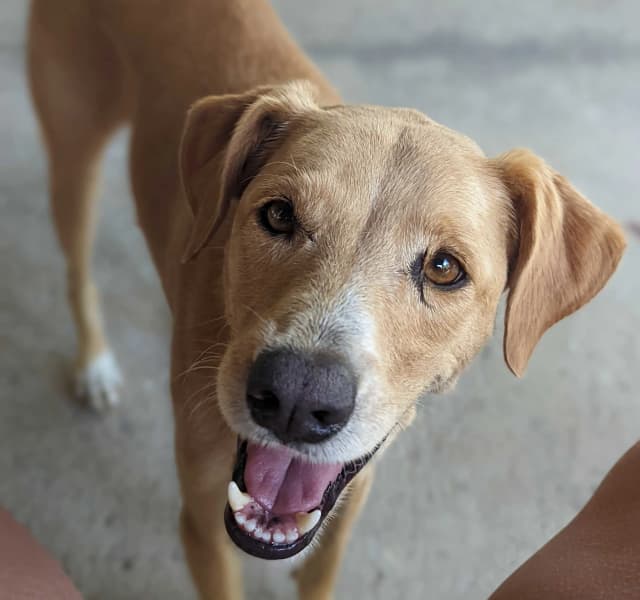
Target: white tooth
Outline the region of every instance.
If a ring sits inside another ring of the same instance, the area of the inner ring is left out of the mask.
[[[271,541],[271,534],[267,531],[265,531],[259,536],[262,541],[267,542],[267,543]]]
[[[243,513],[239,512],[235,512],[234,515],[236,521],[239,525],[243,525],[246,521],[246,517]]]
[[[276,530],[273,534],[272,538],[275,543],[280,544],[284,542],[286,538],[284,534],[281,530]]]
[[[287,532],[286,537],[286,541],[287,543],[291,543],[295,542],[298,538],[298,534],[295,530],[291,530]]]
[[[257,523],[255,519],[248,519],[244,525],[244,529],[248,532],[250,533],[254,531],[257,525]]]
[[[233,481],[231,481],[228,486],[228,500],[229,504],[234,512],[240,511],[249,503],[253,502],[253,498],[249,494],[241,492],[237,484]]]
[[[317,525],[320,520],[321,516],[321,512],[318,508],[310,513],[303,513],[301,512],[296,514],[296,521],[299,533],[301,536],[309,532]]]

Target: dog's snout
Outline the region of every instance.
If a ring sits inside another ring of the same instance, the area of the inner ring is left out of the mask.
[[[351,368],[337,357],[326,355],[307,355],[286,350],[277,350],[260,354],[250,371],[247,388],[247,402],[253,421],[274,433],[283,442],[297,442],[318,443],[337,433],[348,421],[354,408],[357,385],[355,376]]]

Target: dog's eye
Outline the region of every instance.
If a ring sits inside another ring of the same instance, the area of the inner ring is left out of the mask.
[[[434,285],[440,287],[449,287],[461,282],[465,279],[466,274],[459,261],[451,254],[444,252],[440,252],[424,263],[424,274],[427,280]]]
[[[285,199],[274,199],[262,206],[260,210],[260,221],[263,227],[270,233],[274,235],[285,235],[293,233],[296,225],[296,220],[291,203]]]

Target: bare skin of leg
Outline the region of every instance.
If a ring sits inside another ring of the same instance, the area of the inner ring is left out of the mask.
[[[103,327],[98,293],[91,274],[92,247],[95,235],[95,204],[100,162],[104,146],[125,117],[124,104],[114,91],[118,75],[108,42],[91,25],[90,15],[81,6],[68,14],[51,16],[56,9],[50,2],[37,1],[33,4],[29,26],[29,47],[28,58],[31,89],[49,159],[50,205],[57,236],[66,261],[68,298],[77,333],[76,376],[77,392],[97,410],[103,410],[116,403],[120,378],[117,366],[109,350]],[[60,27],[65,35],[47,35],[50,29]],[[112,65],[113,79],[105,75],[103,70],[107,64]],[[69,19],[78,19],[77,27],[70,27]]]
[[[294,575],[297,581],[300,600],[332,600],[337,576],[351,531],[360,512],[365,503],[370,490],[374,475],[374,465],[367,465],[352,482],[344,494],[348,494],[322,536],[319,547],[313,552],[299,570]]]

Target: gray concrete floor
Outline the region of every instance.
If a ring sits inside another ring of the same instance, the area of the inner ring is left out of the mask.
[[[178,499],[172,455],[172,431],[167,388],[167,310],[133,215],[126,175],[126,135],[122,134],[108,151],[102,221],[95,261],[112,341],[128,376],[125,401],[117,412],[101,420],[68,401],[68,370],[73,354],[74,338],[65,301],[62,262],[49,224],[44,165],[22,73],[25,0],[4,0],[0,5],[0,472],[0,501],[26,523],[63,563],[88,600],[189,599],[192,594],[176,532]],[[580,508],[610,465],[639,436],[640,282],[640,245],[634,236],[620,268],[604,292],[585,309],[556,327],[540,344],[524,381],[512,379],[501,361],[500,330],[452,394],[431,399],[413,426],[384,457],[371,499],[347,553],[338,588],[338,598],[481,599]],[[534,148],[599,204],[625,223],[640,221],[638,194],[640,187],[640,5],[634,1],[573,0],[518,3],[506,0],[401,0],[393,3],[376,0],[277,0],[276,5],[287,24],[350,101],[413,106],[476,139],[490,155],[519,144]],[[247,575],[249,598],[291,598],[294,591],[283,569],[254,561]]]

